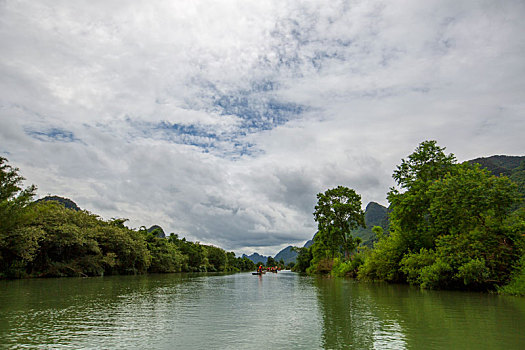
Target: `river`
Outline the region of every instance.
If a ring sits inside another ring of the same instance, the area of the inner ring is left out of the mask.
[[[409,349],[525,349],[525,298],[502,296],[479,293],[440,291],[422,291],[417,288],[401,285],[362,283],[351,280],[301,276],[287,271],[259,276],[244,273],[224,275],[202,275],[178,274],[0,281],[0,347],[10,349],[28,348],[41,349]]]

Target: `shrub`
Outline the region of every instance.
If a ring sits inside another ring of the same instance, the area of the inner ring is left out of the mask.
[[[501,294],[506,294],[520,296],[525,296],[525,254],[521,259],[519,264],[514,272],[510,281],[508,284],[502,287],[498,288],[498,292]]]
[[[449,284],[453,270],[449,264],[445,262],[438,258],[432,265],[426,266],[421,269],[420,275],[421,287],[431,289],[437,289],[446,288]]]
[[[428,250],[423,248],[417,253],[410,253],[405,255],[401,261],[401,271],[406,275],[407,281],[411,284],[421,284],[421,271],[424,267],[432,265],[436,259],[434,250]]]

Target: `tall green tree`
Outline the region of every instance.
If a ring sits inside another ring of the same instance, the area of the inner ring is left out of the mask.
[[[390,214],[391,226],[390,230],[399,232],[402,240],[408,249],[415,250],[433,247],[434,238],[430,231],[430,217],[429,213],[431,196],[427,191],[433,182],[442,178],[446,174],[455,170],[456,160],[454,154],[445,154],[445,148],[438,146],[435,140],[421,142],[413,153],[401,161],[392,175],[399,188],[391,188],[388,194],[388,198],[392,210]]]
[[[477,167],[466,164],[456,165],[456,171],[433,183],[429,190],[431,198],[430,209],[430,228],[435,238],[434,247],[414,252],[407,252],[401,261],[401,270],[407,274],[408,281],[429,288],[451,288],[490,289],[508,282],[509,278],[523,251],[523,224],[515,220],[509,213],[520,198],[515,185],[505,177],[496,177]]]
[[[361,207],[361,197],[354,190],[343,186],[339,186],[316,195],[318,200],[314,213],[314,217],[318,224],[318,236],[332,253],[332,258],[335,254],[335,252],[342,248],[344,252],[345,259],[348,259],[351,251],[355,249],[358,243],[351,234],[351,231],[361,226],[365,228],[364,213]]]
[[[19,173],[19,169],[9,165],[7,159],[3,157],[0,157],[0,233],[6,234],[12,230],[23,221],[24,209],[31,203],[36,191],[36,186],[32,185],[24,189],[22,185],[23,180],[25,180]]]
[[[31,203],[37,188],[33,185],[23,188],[22,184],[24,179],[19,173],[19,169],[9,165],[6,158],[0,156],[0,276],[4,275],[8,277],[22,277],[26,263],[32,260],[38,246],[38,240],[42,233],[39,229],[27,229],[23,226],[30,218],[32,214],[30,208]]]
[[[435,244],[430,228],[430,203],[431,199],[428,190],[434,181],[438,180],[453,169],[456,162],[454,154],[445,154],[445,148],[438,146],[435,140],[421,142],[411,155],[401,160],[401,164],[396,167],[392,176],[397,186],[390,189],[387,197],[390,203],[391,211],[389,215],[390,223],[389,227],[390,235],[386,235],[374,245],[374,248],[359,271],[360,278],[402,282],[406,280],[406,276],[400,269],[400,262],[406,252],[432,248]]]

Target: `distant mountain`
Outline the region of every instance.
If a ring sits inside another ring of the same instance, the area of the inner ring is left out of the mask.
[[[303,247],[306,248],[308,248],[313,245],[314,242],[312,238],[311,240],[309,240],[305,243]]]
[[[525,198],[525,156],[514,156],[496,155],[490,157],[482,158],[478,158],[468,161],[471,164],[477,163],[497,176],[506,176],[518,185],[518,190]]]
[[[523,171],[523,163],[525,160],[525,156],[514,156],[497,155],[493,156],[487,157],[482,157],[467,161],[472,164],[476,163],[480,164],[484,168],[485,168],[493,173],[494,175],[499,176],[501,175],[510,177],[521,165]]]
[[[279,262],[281,258],[282,258],[285,264],[289,264],[291,262],[295,263],[298,253],[294,250],[292,250],[292,246],[289,246],[278,252],[274,259]],[[309,248],[313,243],[313,238],[312,240],[308,240],[304,245],[303,247],[305,248]]]
[[[279,262],[282,259],[284,261],[285,265],[291,262],[296,262],[297,252],[296,252],[292,250],[293,246],[288,246],[282,250],[274,257],[275,261]]]
[[[387,232],[389,227],[388,216],[388,208],[385,207],[375,202],[370,202],[367,206],[365,210],[365,220],[366,228],[361,227],[353,231],[352,233],[354,237],[358,237],[362,239],[362,244],[371,247],[373,246],[373,243],[376,237],[372,230],[373,226],[378,226],[382,227],[385,233]]]
[[[266,264],[268,257],[264,256],[261,255],[255,252],[255,253],[252,254],[248,256],[249,255],[243,254],[242,256],[243,258],[246,257],[250,260],[254,262],[256,264],[260,262],[264,264]]]
[[[56,196],[47,196],[45,197],[37,200],[36,202],[54,201],[62,205],[68,209],[72,209],[73,210],[78,211],[82,210],[77,206],[77,204],[71,200],[67,198]]]
[[[160,226],[156,225],[152,225],[148,230],[147,229],[148,233],[152,233],[158,237],[159,238],[166,238],[166,236],[163,230]]]

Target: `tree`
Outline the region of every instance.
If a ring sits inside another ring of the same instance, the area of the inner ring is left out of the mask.
[[[445,148],[439,147],[435,140],[421,142],[413,153],[408,156],[406,160],[402,159],[401,164],[397,166],[392,176],[396,182],[398,188],[392,187],[388,194],[391,209],[390,216],[390,235],[385,236],[374,245],[374,249],[366,260],[359,272],[360,278],[385,280],[390,281],[406,281],[406,276],[400,268],[400,262],[406,252],[419,252],[422,248],[429,249],[434,248],[435,240],[430,229],[430,203],[431,199],[428,190],[434,181],[438,180],[448,173],[454,171],[455,159],[453,154],[445,154]]]
[[[428,192],[430,197],[430,231],[435,239],[436,262],[429,267],[429,269],[438,263],[447,267],[448,279],[443,280],[447,286],[481,289],[492,289],[494,285],[500,285],[509,281],[512,270],[522,254],[523,240],[521,234],[523,225],[518,221],[514,222],[509,215],[511,210],[520,199],[517,186],[505,177],[496,177],[476,166],[466,163],[456,165],[454,173],[449,173],[431,185]],[[423,267],[421,274],[422,284],[427,284],[431,287],[441,287]]]
[[[180,252],[184,255],[184,264],[182,270],[192,272],[206,272],[206,263],[205,248],[198,242],[194,242],[188,241],[184,238],[180,239],[179,240],[177,235],[170,235],[169,241],[174,243],[178,248]]]
[[[388,195],[388,199],[391,204],[392,211],[390,215],[391,223],[390,230],[399,232],[402,236],[402,241],[406,244],[408,249],[418,251],[422,248],[431,248],[435,239],[430,232],[430,217],[429,212],[431,196],[427,191],[433,182],[440,179],[448,173],[456,171],[454,167],[456,163],[454,154],[445,155],[445,148],[439,147],[435,141],[423,141],[406,160],[402,159],[401,163],[394,172],[392,177],[403,192],[392,187]]]
[[[36,186],[32,185],[24,189],[22,187],[22,183],[24,179],[19,173],[19,168],[14,168],[7,164],[7,159],[0,156],[0,233],[5,234],[21,223],[25,208],[31,203],[36,191]]]
[[[380,226],[375,226],[372,228],[372,232],[373,232],[375,236],[378,241],[382,239],[384,235],[384,231],[382,227]]]
[[[354,190],[341,186],[328,190],[324,193],[317,194],[318,204],[315,206],[314,217],[318,224],[318,241],[322,240],[334,257],[336,251],[342,248],[344,252],[345,259],[348,259],[351,251],[355,249],[358,243],[351,234],[351,231],[361,226],[365,228],[364,213],[361,207],[361,197]]]
[[[178,249],[174,242],[157,236],[158,233],[156,229],[149,232],[143,225],[139,231],[145,239],[147,243],[147,247],[151,256],[151,263],[148,269],[148,272],[162,273],[171,272],[180,272],[185,259]]]
[[[445,234],[459,234],[477,227],[487,227],[490,221],[495,221],[499,226],[511,211],[515,204],[519,202],[520,196],[517,190],[517,186],[506,177],[496,177],[486,170],[482,169],[477,165],[466,163],[456,165],[453,173],[449,173],[439,180],[432,183],[427,193],[430,198],[429,210],[430,214],[430,229],[434,237]]]
[[[297,252],[298,252],[295,265],[293,267],[293,271],[300,272],[306,272],[307,269],[310,265],[311,261],[313,257],[312,255],[312,251],[311,247],[293,247],[292,249]]]
[[[438,147],[434,141],[425,141],[396,170],[393,177],[404,192],[392,189],[388,196],[392,207],[390,228],[391,234],[380,239],[359,271],[360,278],[377,279],[400,282],[405,281],[427,288],[491,289],[507,282],[523,251],[523,222],[510,214],[520,198],[516,185],[504,177],[495,177],[485,170],[467,163],[456,164],[453,155],[444,155],[444,148]]]
[[[400,165],[398,165],[392,176],[400,187],[408,190],[413,188],[417,183],[431,181],[440,178],[445,175],[456,162],[455,156],[452,154],[446,155],[444,152],[445,148],[438,146],[435,140],[421,142],[412,154],[408,156],[407,160],[402,159]]]
[[[24,179],[19,173],[19,169],[11,167],[7,162],[6,158],[0,157],[0,276],[5,275],[9,277],[21,277],[24,273],[24,269],[28,261],[32,260],[38,246],[38,240],[42,233],[39,229],[24,229],[24,223],[30,220],[31,212],[30,205],[35,194],[36,188],[33,184],[23,190],[22,183]]]
[[[205,250],[208,261],[207,271],[210,272],[224,271],[226,269],[227,259],[226,252],[222,249],[211,245],[203,246]]]

